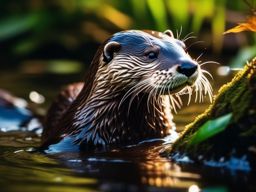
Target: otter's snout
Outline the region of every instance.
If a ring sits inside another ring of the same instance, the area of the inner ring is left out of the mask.
[[[187,76],[188,77],[189,77],[194,74],[198,67],[197,63],[191,60],[191,61],[188,60],[185,60],[181,61],[181,62],[177,68],[177,72],[178,72]]]

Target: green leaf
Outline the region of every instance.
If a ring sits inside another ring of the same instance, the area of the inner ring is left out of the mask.
[[[145,17],[146,19],[146,1],[142,0],[143,1],[139,0],[140,1],[136,0],[131,0],[130,2],[132,6],[133,12],[133,13],[135,16],[136,20],[138,20],[143,21],[144,19]]]
[[[213,39],[214,39],[213,43],[213,47],[215,51],[220,51],[222,47],[223,39],[223,35],[222,35],[225,30],[225,10],[225,1],[223,0],[219,2],[215,9],[216,10],[216,14],[215,15],[212,19],[212,27]]]
[[[164,31],[168,28],[167,19],[167,10],[166,12],[164,1],[160,0],[156,2],[155,0],[147,0],[148,6],[157,25],[158,30],[163,31]]]
[[[49,60],[47,67],[48,67],[48,71],[52,73],[63,74],[77,73],[81,71],[82,67],[82,64],[79,62],[74,61],[70,60],[51,60],[50,62]]]
[[[207,121],[207,122],[202,125],[199,129],[192,137],[189,142],[189,145],[195,145],[200,143],[208,139],[225,130],[231,119],[232,115],[230,112],[229,114],[219,117],[216,119]]]
[[[168,8],[170,13],[173,17],[174,22],[176,26],[176,28],[180,28],[181,26],[186,29],[189,19],[189,1],[185,0],[174,1],[172,0],[168,0],[167,2],[166,0],[167,6]],[[178,10],[177,8],[178,6]]]
[[[238,53],[231,61],[230,66],[233,68],[242,68],[244,66],[245,62],[245,61],[249,61],[251,59],[256,56],[256,45],[252,45],[254,46],[246,47],[242,48]]]
[[[211,18],[213,16],[215,5],[215,1],[213,0],[192,0],[191,2],[193,9],[193,15],[194,15],[192,19],[192,25],[193,31],[197,33],[200,30],[204,19],[207,17]]]
[[[23,55],[21,54],[26,54],[30,53],[37,48],[40,43],[39,38],[38,39],[32,38],[25,38],[25,39],[19,42],[17,42],[16,46],[13,47],[13,52],[16,54]]]
[[[34,27],[38,22],[39,22],[40,18],[38,14],[34,13],[34,14],[25,15],[21,16],[13,16],[0,21],[0,40],[4,40],[10,38],[27,31]]]

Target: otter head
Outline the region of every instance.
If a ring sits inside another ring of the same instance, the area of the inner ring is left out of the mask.
[[[99,79],[104,79],[104,82],[120,91],[126,89],[126,95],[142,93],[147,93],[156,96],[163,95],[180,94],[185,92],[191,95],[193,86],[198,93],[206,92],[211,98],[211,87],[207,79],[203,74],[205,71],[201,69],[199,64],[194,60],[190,56],[186,51],[186,47],[184,42],[175,38],[170,30],[165,31],[164,33],[153,31],[149,31],[127,30],[129,31],[120,32],[115,34],[108,40],[104,46],[101,59],[102,60],[98,70],[98,75]]]

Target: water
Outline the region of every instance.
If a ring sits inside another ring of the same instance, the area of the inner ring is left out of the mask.
[[[84,152],[78,153],[69,153],[47,154],[38,152],[34,152],[32,147],[39,146],[40,140],[35,134],[20,132],[13,132],[15,133],[1,134],[0,181],[1,191],[99,191],[196,191],[197,187],[206,191],[245,191],[249,190],[254,191],[256,188],[254,181],[256,177],[252,174],[243,172],[233,172],[223,169],[217,169],[202,167],[192,164],[175,164],[168,159],[160,156],[159,153],[163,148],[162,141],[154,141],[141,144],[137,146],[118,149],[113,149],[107,152],[102,152],[88,153]]]
[[[255,173],[250,172],[232,171],[220,168],[214,168],[188,163],[182,163],[176,164],[169,159],[161,156],[160,153],[166,147],[172,144],[163,144],[164,140],[151,140],[134,146],[119,148],[114,148],[109,151],[62,153],[49,154],[35,151],[35,147],[40,146],[40,129],[33,129],[38,126],[35,120],[28,131],[24,128],[20,132],[14,127],[19,125],[19,120],[28,120],[32,116],[26,111],[16,111],[13,113],[9,110],[10,114],[19,113],[12,116],[12,123],[13,127],[12,131],[7,131],[3,128],[11,122],[5,121],[11,116],[6,116],[5,120],[1,118],[0,145],[0,191],[67,191],[79,192],[82,191],[184,191],[194,192],[200,191],[219,191],[223,192],[230,191],[256,191],[255,177]],[[175,118],[176,123],[179,131],[183,129],[185,124],[192,121],[196,115],[204,110],[209,104],[193,104],[189,107],[183,108]],[[35,107],[40,110],[40,105]],[[9,115],[2,111],[2,114]],[[25,89],[24,92],[30,92]],[[18,82],[18,86],[22,82]]]

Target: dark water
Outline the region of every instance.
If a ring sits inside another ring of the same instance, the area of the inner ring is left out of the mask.
[[[131,146],[111,150],[107,152],[101,151],[90,153],[83,152],[79,153],[69,153],[47,154],[34,151],[34,148],[40,144],[40,129],[33,129],[37,126],[35,121],[31,126],[32,131],[21,127],[22,131],[16,131],[15,126],[19,126],[19,120],[26,120],[31,117],[28,111],[10,111],[0,111],[0,114],[4,114],[0,120],[0,127],[7,126],[10,121],[3,120],[12,118],[11,123],[13,126],[13,131],[6,131],[3,127],[0,132],[0,191],[72,191],[76,192],[85,191],[187,191],[191,192],[204,191],[213,192],[218,191],[222,192],[231,191],[256,191],[255,173],[234,171],[218,168],[204,167],[190,163],[178,164],[174,163],[169,159],[160,156],[159,153],[166,147],[172,144],[166,144],[164,140],[155,140],[144,142],[135,146]],[[183,108],[175,118],[178,130],[182,130],[185,124],[192,121],[196,115],[203,111],[208,106],[208,102],[203,104],[192,104],[191,106]],[[31,83],[31,90],[36,87],[31,81],[34,77],[30,77],[26,84]],[[49,91],[49,99],[54,91]],[[40,105],[35,108],[40,109]],[[220,85],[224,80],[222,78]]]

